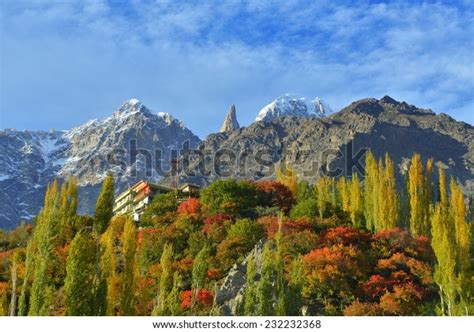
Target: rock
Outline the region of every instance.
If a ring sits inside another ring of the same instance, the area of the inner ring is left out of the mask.
[[[240,128],[240,126],[237,120],[236,115],[236,109],[234,104],[232,104],[227,114],[221,127],[220,132],[228,132],[233,131]]]
[[[190,148],[194,148],[200,140],[184,124],[167,113],[154,113],[136,99],[131,99],[124,102],[119,109],[103,121],[93,120],[67,131],[32,131],[0,130],[0,228],[10,229],[16,226],[20,220],[31,220],[39,211],[43,204],[46,185],[55,178],[63,179],[73,176],[78,179],[79,201],[79,214],[92,213],[101,184],[109,170],[115,174],[117,193],[143,179],[159,181],[163,175],[156,172],[157,151],[161,151],[162,169],[168,171],[171,149],[181,149],[184,142],[188,142]],[[137,155],[136,161],[130,160],[132,142]],[[143,162],[147,156],[151,156],[147,162]]]
[[[222,313],[227,316],[238,315],[240,309],[243,305],[245,295],[246,281],[246,274],[248,261],[253,257],[255,264],[255,282],[260,281],[260,273],[261,269],[263,248],[265,243],[262,239],[254,248],[244,260],[242,263],[236,264],[234,265],[225,278],[222,285],[218,289],[216,293],[216,303],[221,306]]]

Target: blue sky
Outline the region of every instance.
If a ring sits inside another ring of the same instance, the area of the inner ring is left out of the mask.
[[[137,98],[155,112],[170,112],[201,137],[218,130],[230,104],[236,103],[238,119],[243,126],[251,123],[261,107],[284,93],[298,93],[309,98],[320,97],[337,110],[360,98],[390,96],[418,106],[449,114],[459,120],[474,124],[474,7],[471,1],[448,2],[392,1],[386,3],[379,1],[218,1],[193,3],[181,1],[31,1],[5,0],[1,5],[0,128],[35,129],[68,129],[91,119],[108,117],[125,99]]]

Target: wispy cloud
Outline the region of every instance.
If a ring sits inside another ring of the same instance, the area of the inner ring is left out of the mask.
[[[201,135],[217,130],[229,104],[236,103],[240,122],[247,124],[252,121],[261,106],[284,92],[298,92],[309,97],[320,96],[337,109],[358,98],[388,94],[398,99],[452,115],[458,119],[474,123],[474,28],[473,24],[474,8],[469,2],[392,2],[387,3],[359,2],[355,5],[325,1],[240,2],[234,1],[193,3],[176,1],[136,1],[120,3],[94,0],[77,3],[73,1],[9,2],[2,4],[1,86],[3,127],[32,128],[69,128],[90,118],[105,117],[126,98],[137,97],[155,111],[167,111],[186,122],[191,129]]]

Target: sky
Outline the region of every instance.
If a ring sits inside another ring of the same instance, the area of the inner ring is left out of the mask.
[[[153,112],[170,112],[201,138],[218,130],[230,105],[235,104],[240,125],[249,125],[263,106],[285,93],[296,93],[311,99],[319,96],[336,111],[361,98],[389,95],[395,99],[448,114],[458,120],[474,124],[474,6],[472,1],[431,2],[427,1],[255,1],[92,1],[6,0],[1,2],[0,65],[0,128],[32,129],[69,129],[94,118],[104,119],[129,98],[138,98]]]

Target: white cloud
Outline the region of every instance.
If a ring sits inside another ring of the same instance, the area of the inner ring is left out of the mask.
[[[473,123],[474,84],[472,6],[468,3],[461,8],[439,3],[410,4],[406,2],[393,2],[385,4],[360,3],[355,6],[293,1],[277,5],[272,2],[224,2],[219,6],[214,2],[196,4],[170,2],[145,3],[137,1],[126,7],[94,1],[77,4],[70,2],[19,3],[5,7],[2,53],[3,97],[1,108],[6,126],[37,128],[74,126],[90,118],[106,116],[126,98],[138,97],[154,110],[171,112],[201,136],[218,129],[229,104],[236,103],[240,122],[248,125],[259,108],[277,96],[288,91],[299,92],[309,97],[320,96],[337,109],[358,98],[388,94],[414,104],[448,113],[456,118]],[[40,119],[30,116],[34,111],[43,113]]]

